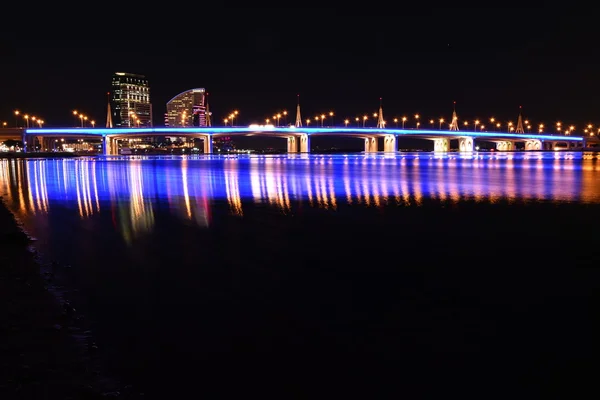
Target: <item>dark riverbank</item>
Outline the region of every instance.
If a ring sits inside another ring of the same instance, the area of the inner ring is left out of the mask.
[[[35,253],[29,250],[32,242],[21,229],[11,213],[7,210],[0,197],[0,313],[3,317],[0,321],[0,398],[5,399],[85,399],[126,398],[114,382],[102,377],[93,355],[94,345],[89,336],[80,329],[81,319],[73,308],[52,293],[60,287],[53,286],[53,273],[50,267],[47,272],[36,260]]]

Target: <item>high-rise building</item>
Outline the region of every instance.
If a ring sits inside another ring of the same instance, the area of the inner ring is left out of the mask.
[[[171,99],[167,104],[166,126],[175,127],[196,126],[203,127],[208,126],[206,108],[207,108],[205,88],[196,88],[182,92]]]
[[[150,91],[147,79],[142,75],[120,72],[116,72],[112,78],[112,88],[110,100],[110,107],[112,115],[112,122],[114,127],[152,127],[152,106],[150,100]]]

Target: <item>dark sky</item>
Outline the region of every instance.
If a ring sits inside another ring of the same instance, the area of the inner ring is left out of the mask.
[[[119,71],[144,74],[150,82],[155,124],[161,124],[166,102],[181,91],[202,86],[210,93],[210,106],[218,122],[234,109],[240,110],[240,124],[259,122],[279,111],[288,110],[293,117],[297,93],[300,97],[304,118],[333,110],[338,120],[376,111],[382,96],[385,119],[418,113],[425,119],[449,117],[455,100],[460,119],[494,117],[515,120],[521,104],[525,117],[548,124],[558,120],[576,124],[600,123],[598,100],[600,69],[599,35],[594,9],[581,9],[562,3],[561,7],[467,8],[448,1],[445,7],[407,6],[398,2],[388,8],[362,1],[359,8],[219,8],[205,5],[185,7],[178,2],[173,13],[161,2],[161,9],[138,11],[134,8],[84,5],[52,15],[38,9],[34,15],[18,12],[0,28],[0,120],[14,124],[14,108],[45,118],[48,127],[72,125],[71,110],[78,109],[104,124],[106,97],[112,73]]]

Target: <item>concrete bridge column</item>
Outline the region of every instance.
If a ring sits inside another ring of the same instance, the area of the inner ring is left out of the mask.
[[[448,152],[450,149],[450,140],[446,138],[436,138],[438,139],[434,139],[434,151],[437,152]]]
[[[303,153],[310,153],[310,136],[307,134],[302,134],[300,137],[300,152]]]
[[[377,144],[377,138],[375,137],[369,137],[365,138],[365,152],[367,153],[372,152],[376,152],[378,151]]]
[[[42,140],[41,145],[42,151],[52,151],[53,149],[53,141],[51,138],[43,137]]]
[[[474,149],[474,141],[472,137],[460,137],[459,140],[459,151],[464,152],[472,152]]]
[[[287,152],[290,153],[294,153],[298,152],[298,145],[296,139],[296,137],[292,136],[291,136],[287,138]]]
[[[116,145],[116,139],[113,138],[109,136],[103,136],[102,139],[102,143],[103,155],[113,155],[117,154]]]
[[[501,151],[510,151],[515,150],[514,142],[510,141],[500,141],[496,143],[496,150]]]
[[[384,138],[384,152],[396,152],[397,150],[397,139],[395,135],[385,135]]]
[[[213,147],[212,136],[210,135],[206,135],[202,137],[203,139],[203,148],[204,154],[212,154],[213,152]]]
[[[106,136],[102,136],[102,154],[105,155],[110,155],[109,142],[108,144],[109,138]]]
[[[26,153],[28,151],[27,142],[27,136],[24,130],[22,134],[22,138],[21,140],[23,144],[23,147],[22,152]]]
[[[542,144],[541,140],[538,140],[535,139],[531,140],[527,140],[525,143],[525,150],[542,150]]]

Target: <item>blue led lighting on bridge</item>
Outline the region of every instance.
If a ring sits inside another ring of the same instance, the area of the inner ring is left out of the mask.
[[[84,135],[89,136],[163,134],[172,136],[191,134],[205,135],[220,134],[253,134],[270,133],[298,135],[304,133],[310,135],[326,134],[359,136],[382,135],[389,134],[399,136],[405,136],[431,138],[449,137],[453,138],[464,137],[499,139],[538,140],[563,141],[584,141],[582,136],[572,136],[520,133],[459,131],[428,130],[381,128],[310,128],[280,127],[190,127],[188,128],[54,128],[27,129],[26,134],[53,135]]]

